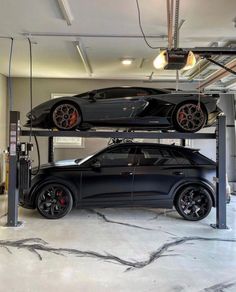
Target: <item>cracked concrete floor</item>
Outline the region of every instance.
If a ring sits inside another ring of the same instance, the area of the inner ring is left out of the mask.
[[[236,197],[232,197],[232,203],[227,206],[229,230],[215,230],[208,225],[215,222],[215,208],[207,218],[199,222],[189,222],[182,220],[176,212],[171,210],[138,208],[73,210],[69,215],[62,219],[53,221],[43,219],[36,211],[19,208],[19,219],[24,222],[23,227],[13,228],[5,228],[7,204],[5,196],[0,196],[0,292],[5,291],[18,292],[59,291],[113,291],[163,291],[236,291]]]

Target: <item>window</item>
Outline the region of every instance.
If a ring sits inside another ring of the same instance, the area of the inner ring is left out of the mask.
[[[168,165],[177,164],[177,162],[175,158],[172,154],[171,151],[161,148],[148,147],[146,148],[140,148],[137,154],[137,164],[141,166],[149,166]]]
[[[78,137],[54,137],[53,140],[54,143],[53,144],[55,148],[84,148],[84,138]],[[60,93],[62,94],[56,93],[52,93],[51,95],[51,99],[58,98],[64,96],[72,96],[76,94]]]
[[[134,88],[113,88],[115,89],[110,89],[103,92],[104,96],[109,99],[110,98],[121,98],[128,97],[141,96],[145,96],[149,94],[145,90]]]
[[[172,151],[174,155],[176,160],[177,160],[178,164],[185,165],[191,165],[191,161],[186,157],[179,151],[175,150]]]
[[[130,147],[121,147],[103,153],[97,157],[96,158],[101,162],[101,166],[132,166],[134,161],[135,149],[136,148]]]
[[[187,154],[191,160],[192,162],[193,160],[193,164],[198,165],[215,165],[215,162],[199,153],[200,152],[188,152]]]

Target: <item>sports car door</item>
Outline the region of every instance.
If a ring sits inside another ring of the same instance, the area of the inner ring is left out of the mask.
[[[145,99],[140,96],[137,96],[137,90],[129,88],[126,89],[122,88],[116,88],[112,89],[108,89],[103,92],[99,92],[95,95],[93,99],[88,99],[88,102],[84,109],[84,115],[86,115],[85,119],[88,121],[104,122],[102,121],[108,122],[110,121],[114,123],[114,121],[128,121],[132,118],[146,106],[147,102]]]

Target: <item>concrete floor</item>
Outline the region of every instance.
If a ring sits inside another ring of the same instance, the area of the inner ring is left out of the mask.
[[[80,291],[86,292],[109,291],[156,291],[191,291],[236,291],[236,197],[233,197],[231,204],[227,206],[229,230],[216,230],[210,227],[209,223],[215,223],[215,208],[207,218],[199,222],[189,222],[182,220],[175,211],[166,211],[162,209],[148,209],[144,208],[124,209],[74,210],[64,218],[56,221],[45,220],[34,210],[19,209],[20,218],[24,223],[22,227],[14,228],[5,228],[7,204],[5,196],[0,196],[0,291],[21,292],[55,291],[59,292]]]

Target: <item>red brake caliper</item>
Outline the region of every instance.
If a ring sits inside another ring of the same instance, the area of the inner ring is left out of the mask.
[[[182,122],[182,120],[183,120],[185,115],[183,114],[185,113],[181,112],[179,114],[179,121]]]
[[[65,199],[61,197],[62,195],[62,191],[58,191],[57,194],[57,195],[59,198],[59,200],[60,204],[64,206],[66,203]]]
[[[77,121],[77,113],[75,112],[73,112],[70,118],[69,124],[71,125],[69,126],[73,126]]]

